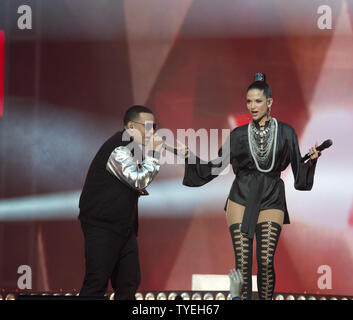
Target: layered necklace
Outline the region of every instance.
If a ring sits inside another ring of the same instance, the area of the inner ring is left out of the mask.
[[[253,120],[249,123],[248,128],[248,138],[250,150],[252,156],[256,165],[257,169],[261,172],[269,172],[273,169],[275,161],[275,155],[277,143],[277,138],[278,124],[276,118],[270,117],[268,125],[264,130],[259,130],[255,125]],[[268,168],[271,157],[272,159],[271,164],[269,168]]]

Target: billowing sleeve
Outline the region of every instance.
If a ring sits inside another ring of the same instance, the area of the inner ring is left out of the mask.
[[[297,136],[293,128],[292,128],[290,136],[290,155],[291,165],[294,177],[294,185],[295,189],[300,190],[311,190],[313,185],[314,179],[314,175],[317,161],[314,161],[311,167],[308,162],[303,163],[299,147],[298,140]]]
[[[231,151],[233,146],[233,142],[234,140],[232,132],[228,137],[226,141],[218,151],[218,158],[208,162],[202,160],[193,153],[189,151],[189,157],[185,159],[185,171],[183,181],[183,185],[192,187],[196,187],[201,186],[209,182],[219,175],[225,168],[230,162],[232,155]]]
[[[130,150],[127,147],[121,146],[114,149],[109,158],[107,163],[106,168],[110,173],[114,175],[121,181],[138,190],[141,190],[147,187],[152,181],[160,169],[160,165],[158,159],[151,157],[147,157],[140,163],[136,162],[133,158]]]

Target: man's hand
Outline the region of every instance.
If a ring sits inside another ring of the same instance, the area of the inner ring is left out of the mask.
[[[145,189],[139,189],[138,192],[140,196],[145,196],[149,195],[148,191]]]
[[[243,284],[243,277],[240,271],[240,270],[231,269],[229,274],[230,284],[230,291],[232,298],[236,297],[240,297],[241,295],[242,288]]]
[[[159,136],[156,134],[155,134],[151,137],[150,142],[150,146],[151,146],[153,151],[160,151],[163,145],[164,140]]]

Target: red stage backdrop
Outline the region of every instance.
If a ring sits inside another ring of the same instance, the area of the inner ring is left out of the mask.
[[[8,1],[9,29],[2,27],[6,33],[6,81],[5,112],[0,119],[0,288],[16,291],[19,265],[28,265],[32,268],[33,291],[79,291],[84,276],[84,257],[83,238],[78,220],[78,198],[91,160],[103,142],[121,128],[124,111],[133,104],[145,104],[155,112],[159,127],[178,129],[232,129],[247,122],[245,99],[246,88],[253,80],[255,72],[264,72],[273,90],[272,116],[295,127],[303,156],[317,142],[333,139],[333,146],[324,152],[318,162],[313,189],[309,192],[295,191],[291,167],[282,173],[291,223],[283,227],[275,259],[276,271],[276,291],[353,295],[353,233],[352,150],[350,141],[353,118],[353,2],[330,0],[324,1],[332,23],[330,28],[322,29],[319,25],[321,0],[254,0],[250,1],[230,0],[107,0],[102,4],[97,0],[56,1],[32,0],[25,2],[33,8],[33,29],[20,31],[11,12],[17,12],[16,1]],[[140,199],[140,231],[139,238],[142,279],[139,291],[191,289],[193,274],[227,274],[234,265],[234,255],[223,209],[234,175],[230,172],[199,188],[182,187],[183,165],[163,165],[157,178],[149,188],[150,196]],[[4,34],[0,31],[0,104],[2,112]],[[256,274],[255,250],[252,274]]]

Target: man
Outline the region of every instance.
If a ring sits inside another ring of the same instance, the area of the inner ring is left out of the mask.
[[[163,140],[154,134],[155,126],[155,119],[151,110],[142,106],[133,106],[126,111],[124,118],[124,130],[115,134],[103,144],[94,158],[89,168],[79,203],[80,212],[79,217],[85,241],[85,262],[86,272],[80,296],[103,297],[107,290],[109,279],[115,292],[115,299],[128,300],[133,300],[140,281],[140,273],[137,242],[138,220],[137,205],[139,196],[148,194],[145,189],[152,181],[158,172],[160,167],[158,159]],[[150,149],[144,158],[142,149]]]

